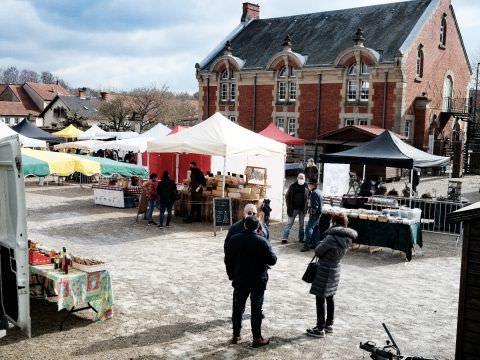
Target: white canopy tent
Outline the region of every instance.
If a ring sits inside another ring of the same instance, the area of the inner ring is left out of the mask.
[[[46,148],[47,146],[46,141],[40,140],[35,139],[27,137],[18,133],[9,127],[9,126],[2,122],[0,122],[0,138],[4,138],[8,136],[14,135],[18,135],[20,143],[22,147],[33,148]]]
[[[234,123],[218,112],[208,119],[195,126],[157,141],[148,141],[148,151],[163,153],[192,153],[212,155],[212,171],[222,170],[224,176],[227,169],[231,172],[242,173],[247,165],[266,167],[270,187],[267,191],[267,196],[271,201],[272,210],[271,219],[281,220],[283,197],[284,175],[284,166],[286,150],[286,145],[260,135]]]
[[[103,142],[99,140],[82,140],[84,141],[79,141],[63,143],[54,146],[55,151],[56,150],[73,149],[78,149],[87,152],[93,152],[93,150],[92,150],[94,146],[99,144]]]
[[[109,133],[99,127],[95,124],[87,130],[78,137],[78,141],[85,140],[103,140],[110,139],[115,137],[116,136],[111,134],[113,133]]]

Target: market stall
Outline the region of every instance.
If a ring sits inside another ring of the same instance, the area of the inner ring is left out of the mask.
[[[17,135],[19,138],[20,144],[22,147],[33,148],[46,148],[47,146],[46,141],[37,139],[31,138],[28,137],[18,133],[10,128],[9,126],[2,122],[0,122],[0,139],[9,136],[13,135]]]
[[[272,122],[263,130],[258,133],[273,140],[286,144],[289,148],[288,149],[286,161],[289,166],[285,166],[285,171],[292,169],[296,169],[300,168],[303,170],[306,159],[306,150],[305,143],[304,139],[292,136],[285,132],[281,130]],[[298,156],[298,154],[295,150],[295,146],[303,146],[303,158]]]
[[[101,143],[103,141],[97,140],[82,140],[80,141],[76,141],[70,142],[54,145],[54,150],[63,151],[74,150],[78,150],[82,151],[86,153],[92,153],[93,151],[92,149],[97,145]]]
[[[212,194],[204,194],[208,196],[219,196],[232,198],[232,203],[242,201],[241,190],[245,184],[241,184],[240,175],[246,176],[247,165],[265,169],[265,196],[271,200],[272,213],[271,218],[277,220],[281,220],[283,198],[284,166],[286,146],[280,143],[253,132],[232,122],[218,112],[208,119],[195,126],[164,138],[160,141],[148,141],[148,152],[169,153],[188,153],[212,155],[212,164],[209,173],[217,174],[217,188],[211,190]],[[259,197],[247,200],[256,202],[262,199],[258,193]],[[230,191],[229,181],[233,184],[239,184]],[[211,212],[207,207],[201,213]],[[202,206],[210,206],[206,202],[211,203],[208,199]],[[181,196],[187,197],[188,193]]]
[[[57,144],[63,142],[64,140],[57,137],[39,128],[27,119],[23,119],[20,123],[11,128],[13,130],[21,135],[34,139],[45,141],[50,144]]]
[[[67,252],[42,249],[37,243],[29,241],[30,287],[30,296],[45,299],[50,302],[56,303],[58,311],[67,310],[67,314],[60,324],[61,331],[64,323],[72,313],[85,310],[92,310],[95,314],[94,321],[104,321],[112,318],[113,295],[110,275],[106,268],[106,264],[97,260],[83,258],[65,254]]]
[[[82,133],[83,135],[83,131],[77,128],[72,124],[70,124],[65,128],[59,131],[53,133],[53,135],[54,135],[61,138],[70,139],[78,138]]]
[[[78,136],[77,140],[106,140],[111,139],[116,137],[110,133],[107,132],[99,127],[99,126],[95,124]]]

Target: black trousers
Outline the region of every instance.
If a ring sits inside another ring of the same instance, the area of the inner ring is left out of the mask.
[[[320,331],[324,329],[325,326],[329,326],[333,325],[334,315],[334,300],[333,296],[327,297],[327,298],[316,296],[317,323],[317,327]],[[325,320],[325,302],[326,304],[326,315],[327,315]]]
[[[261,337],[262,311],[264,296],[264,290],[234,288],[233,295],[233,309],[232,314],[233,332],[233,336],[240,336],[243,314],[245,310],[245,305],[248,298],[250,295],[251,307],[251,325],[253,338],[257,338]]]
[[[201,221],[201,210],[202,204],[198,203],[202,201],[201,193],[192,193],[191,191],[191,200],[192,202],[189,216],[187,217],[191,220],[197,221]]]

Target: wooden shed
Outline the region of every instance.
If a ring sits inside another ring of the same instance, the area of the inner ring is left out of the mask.
[[[461,269],[459,299],[456,348],[456,355],[455,359],[460,360],[479,359],[480,349],[480,202],[478,202],[450,214],[446,217],[449,221],[454,223],[463,221],[463,243]]]

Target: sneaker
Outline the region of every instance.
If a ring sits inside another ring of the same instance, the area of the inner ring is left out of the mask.
[[[258,337],[253,339],[252,347],[256,348],[268,345],[270,341],[268,338]]]
[[[307,329],[306,334],[307,332],[307,336],[309,336],[317,338],[324,338],[325,336],[325,332],[324,330],[320,330],[316,327],[312,329]]]
[[[147,226],[157,225],[153,222],[149,222],[148,224],[147,222]]]
[[[231,344],[238,344],[238,343],[241,339],[241,337],[239,336],[233,336],[231,340]]]
[[[283,239],[281,243],[283,244],[287,244],[288,242],[288,240],[284,239]]]
[[[161,224],[158,225],[159,228],[163,228],[163,225]]]
[[[325,333],[333,333],[333,326],[331,325],[328,325],[327,327],[326,325],[324,329]]]
[[[171,226],[168,224],[166,224],[166,227],[169,228]]]

